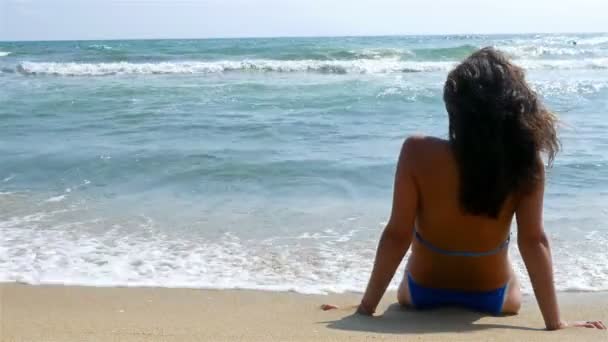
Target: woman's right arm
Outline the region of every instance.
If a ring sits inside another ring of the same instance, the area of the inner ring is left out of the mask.
[[[545,174],[544,166],[539,159],[541,176],[534,189],[523,197],[518,205],[516,212],[518,231],[518,246],[529,275],[536,298],[548,330],[555,330],[564,328],[568,326],[566,322],[561,320],[557,298],[554,284],[552,259],[549,241],[543,227],[543,205]],[[575,322],[574,326],[605,328],[602,322],[598,321]]]
[[[378,247],[374,264],[367,287],[358,310],[359,313],[369,315],[373,314],[396,270],[410,246],[412,240],[418,205],[418,191],[414,177],[415,151],[423,138],[411,137],[404,142],[397,164],[394,187],[392,211],[388,222],[382,234]]]

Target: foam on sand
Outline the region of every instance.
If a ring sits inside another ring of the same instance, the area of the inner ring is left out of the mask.
[[[303,232],[296,235],[257,240],[253,240],[227,232],[217,238],[173,236],[153,229],[155,223],[144,220],[134,227],[84,220],[76,222],[53,222],[53,218],[59,218],[63,215],[81,217],[77,213],[55,210],[19,216],[12,216],[0,221],[0,244],[10,248],[0,249],[0,282],[23,282],[31,284],[60,284],[69,285],[170,287],[288,291],[311,294],[358,292],[364,290],[375,255],[375,241],[361,239],[362,230],[337,231],[330,229],[319,232]],[[573,241],[553,237],[553,250],[556,266],[556,286],[559,291],[608,291],[608,263],[604,257],[608,241],[601,231],[587,232],[584,239]],[[516,272],[522,279],[523,291],[531,294],[531,287],[519,253],[515,245],[510,246]],[[390,288],[395,290],[402,275],[398,274],[394,278]],[[106,232],[100,232],[101,227],[106,227]],[[405,268],[401,265],[399,273]]]

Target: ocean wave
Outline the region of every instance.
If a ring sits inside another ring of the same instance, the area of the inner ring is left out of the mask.
[[[330,74],[368,74],[403,72],[421,72],[450,70],[454,63],[450,62],[419,62],[401,61],[397,59],[384,59],[380,60],[366,59],[356,60],[318,61],[314,60],[291,61],[273,60],[258,60],[199,62],[195,61],[187,62],[134,63],[123,62],[113,63],[71,63],[39,62],[23,62],[16,67],[17,72],[27,75],[87,76],[99,76],[121,74],[202,74],[232,72],[276,72],[280,73],[303,72]]]
[[[577,44],[582,45],[601,45],[608,44],[608,36],[601,36],[599,37],[595,37],[582,39],[577,41]]]
[[[588,80],[563,79],[559,80],[543,81],[531,82],[532,86],[536,91],[544,96],[569,96],[576,95],[581,96],[597,94],[608,89],[608,82]]]
[[[238,56],[246,56],[253,59],[266,59],[286,61],[304,61],[308,60],[323,61],[337,61],[344,60],[351,61],[363,59],[397,59],[405,61],[432,61],[461,60],[485,45],[469,44],[464,44],[447,47],[405,47],[397,46],[342,48],[308,46],[295,48],[291,46],[286,46],[282,49],[278,48],[264,48],[260,47],[250,48],[212,50],[199,55],[203,56],[209,53],[215,56],[232,56],[226,58],[238,58]],[[537,39],[539,40],[496,41],[496,47],[509,53],[515,58],[556,58],[579,57],[606,57],[606,52],[602,46],[594,44],[582,44],[574,45],[574,39],[556,40]]]
[[[30,215],[2,222],[3,232],[0,241],[12,247],[0,252],[0,281],[7,282],[19,281],[34,284],[49,284],[107,286],[139,286],[229,289],[255,289],[319,294],[352,291],[359,292],[364,289],[374,256],[375,241],[360,239],[358,231],[342,232],[327,230],[320,232],[307,232],[289,237],[279,237],[253,241],[228,232],[215,240],[200,238],[191,239],[172,237],[150,231],[150,222],[141,222],[145,226],[135,231],[117,227],[98,235],[77,228],[88,223],[65,225],[55,229],[36,229],[46,223],[47,215]],[[555,239],[554,256],[560,267],[556,271],[556,287],[558,291],[608,291],[608,276],[605,262],[601,262],[606,244],[606,240],[580,241],[576,245]],[[532,294],[530,283],[517,247],[511,246],[511,252],[515,271],[522,281],[522,292]],[[394,291],[397,287],[405,265],[401,265],[389,288]]]
[[[391,46],[355,46],[351,47],[319,46],[312,44],[307,44],[302,46],[284,45],[273,46],[263,45],[242,46],[236,47],[232,46],[215,48],[203,51],[189,51],[189,56],[203,56],[207,55],[232,57],[247,56],[251,58],[301,61],[306,60],[325,61],[394,58],[404,60],[418,60],[439,61],[447,59],[462,59],[479,47],[471,45],[461,45],[449,47],[431,48],[408,48],[398,44]]]
[[[45,202],[53,203],[54,202],[59,202],[63,201],[66,197],[65,193],[64,195],[60,195],[51,197],[45,200]]]
[[[418,49],[414,49],[412,52],[415,57],[433,60],[442,59],[461,59],[465,58],[472,53],[480,48],[480,47],[466,44],[468,45],[462,45],[451,47],[440,48]]]
[[[396,59],[362,59],[350,61],[345,60],[331,61],[303,60],[299,61],[259,60],[200,62],[196,61],[184,62],[132,63],[127,62],[107,63],[67,63],[45,62],[22,62],[14,70],[25,75],[87,76],[99,76],[129,74],[204,74],[234,72],[318,73],[325,74],[378,74],[420,72],[448,71],[456,65],[458,61],[436,61],[430,62],[403,61]],[[591,58],[572,60],[516,60],[516,63],[527,69],[565,70],[576,69],[608,69],[608,58]]]
[[[604,69],[608,69],[608,58],[584,58],[582,59],[556,60],[515,60],[514,63],[520,65],[526,69],[535,70],[575,70],[588,69],[593,70]]]
[[[536,92],[544,97],[561,98],[567,97],[571,101],[572,96],[581,97],[601,96],[608,91],[608,82],[593,80],[565,79],[556,80],[537,80],[529,82]],[[441,99],[442,82],[429,86],[422,86],[408,83],[392,85],[380,89],[376,95],[377,99],[395,99],[408,102],[431,101]]]
[[[11,54],[11,52],[8,52],[0,51],[0,57],[5,57]]]
[[[551,46],[535,45],[530,45],[498,46],[496,47],[505,52],[515,58],[537,58],[542,57],[549,58],[551,57],[556,58],[579,57],[593,57],[606,55],[597,49],[591,49],[579,48],[575,46],[569,47],[558,46],[558,47]]]
[[[341,53],[335,53],[329,56],[338,59],[350,59],[354,60],[361,59],[376,59],[397,58],[405,61],[415,59],[419,61],[432,61],[455,60],[462,59],[480,48],[472,45],[459,45],[459,46],[440,48],[418,48],[414,49],[392,48],[372,48],[357,50],[342,51]]]
[[[391,58],[400,59],[406,59],[414,56],[414,52],[408,49],[392,48],[366,48],[368,49],[354,50],[356,49],[346,50],[330,51],[325,53],[321,52],[316,52],[313,54],[302,52],[298,55],[292,55],[294,60],[304,60],[308,59],[324,61],[347,60],[353,60],[370,59],[374,60]]]
[[[94,50],[103,51],[112,50],[114,49],[110,46],[102,44],[91,44],[93,45],[88,45],[86,48],[90,50]]]

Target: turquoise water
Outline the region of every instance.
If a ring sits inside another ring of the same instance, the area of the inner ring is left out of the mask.
[[[377,240],[389,212],[395,160],[404,137],[415,132],[447,137],[447,119],[441,99],[442,82],[452,66],[477,48],[490,45],[503,49],[528,71],[529,81],[562,120],[560,132],[564,148],[549,173],[545,215],[546,227],[553,239],[557,286],[560,291],[608,291],[608,224],[608,34],[582,35],[560,35],[391,37],[45,42],[0,42],[0,281],[67,284],[227,288],[256,288],[305,292],[362,291],[369,274]],[[518,272],[526,278],[516,246],[511,249]]]

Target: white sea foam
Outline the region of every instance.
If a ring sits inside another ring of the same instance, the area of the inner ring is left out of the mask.
[[[86,63],[61,63],[23,62],[17,67],[18,71],[24,74],[46,74],[66,76],[98,76],[118,74],[200,74],[239,71],[264,72],[310,72],[336,74],[356,73],[360,74],[371,73],[418,72],[448,70],[455,63],[449,62],[421,62],[401,61],[397,59],[362,59],[356,60],[319,61],[315,60],[255,60],[233,61],[199,62],[126,63],[128,62],[90,64]]]
[[[113,48],[107,45],[101,44],[91,44],[93,45],[89,45],[87,48],[94,50],[112,50]]]
[[[565,77],[567,78],[536,80],[530,82],[532,88],[544,97],[565,96],[592,96],[603,92],[608,91],[608,81],[588,79],[578,79]],[[441,97],[441,93],[443,84],[441,81],[431,85],[422,86],[414,82],[402,81],[380,89],[376,95],[376,98],[383,99],[398,99],[401,101],[414,102],[422,100]]]
[[[586,45],[600,45],[607,44],[608,42],[608,36],[599,36],[601,37],[597,37],[582,39],[577,41],[577,44]]]
[[[66,197],[66,195],[60,195],[58,196],[54,196],[49,198],[44,202],[48,202],[52,203],[55,202],[59,202],[63,201]]]
[[[604,81],[573,79],[566,78],[565,79],[537,81],[531,82],[532,87],[541,94],[546,97],[551,96],[563,96],[568,95],[583,96],[595,94],[604,91],[608,89],[608,82]]]
[[[303,72],[338,74],[378,74],[412,72],[420,72],[447,71],[456,65],[457,61],[405,61],[393,59],[371,59],[327,61],[307,60],[246,60],[242,61],[188,62],[130,63],[126,62],[108,63],[66,63],[44,62],[23,62],[17,66],[17,71],[27,75],[92,76],[98,76],[122,74],[204,74],[230,72],[276,72],[280,73]],[[562,70],[577,69],[608,69],[608,58],[590,58],[571,60],[548,60],[520,59],[515,62],[527,69],[558,69]]]
[[[66,213],[55,211],[8,218],[0,222],[0,243],[8,248],[0,249],[0,281],[8,282],[19,281],[34,284],[55,284],[105,286],[141,286],[231,289],[254,289],[321,294],[331,292],[362,291],[365,287],[375,254],[376,241],[361,239],[358,230],[342,232],[336,230],[302,233],[291,238],[247,239],[232,233],[226,233],[217,238],[169,236],[153,229],[154,223],[148,219],[141,221],[139,227],[126,227],[116,223],[104,232],[86,228],[95,221],[62,223],[49,228],[52,218]],[[559,291],[608,291],[608,262],[604,256],[608,241],[603,233],[598,231],[588,239],[566,240],[553,236],[553,245],[556,268],[556,286]],[[516,271],[523,281],[523,293],[532,293],[523,262],[516,247],[510,246]],[[395,289],[401,279],[404,265],[401,265],[389,288]]]
[[[6,52],[0,51],[0,57],[4,57],[9,55],[11,54],[10,52]]]
[[[497,48],[505,52],[515,58],[519,58],[523,59],[528,58],[551,57],[562,57],[595,56],[599,55],[600,56],[604,55],[601,50],[590,48],[581,48],[574,46],[570,47],[537,45],[514,45],[510,46],[498,46]]]

